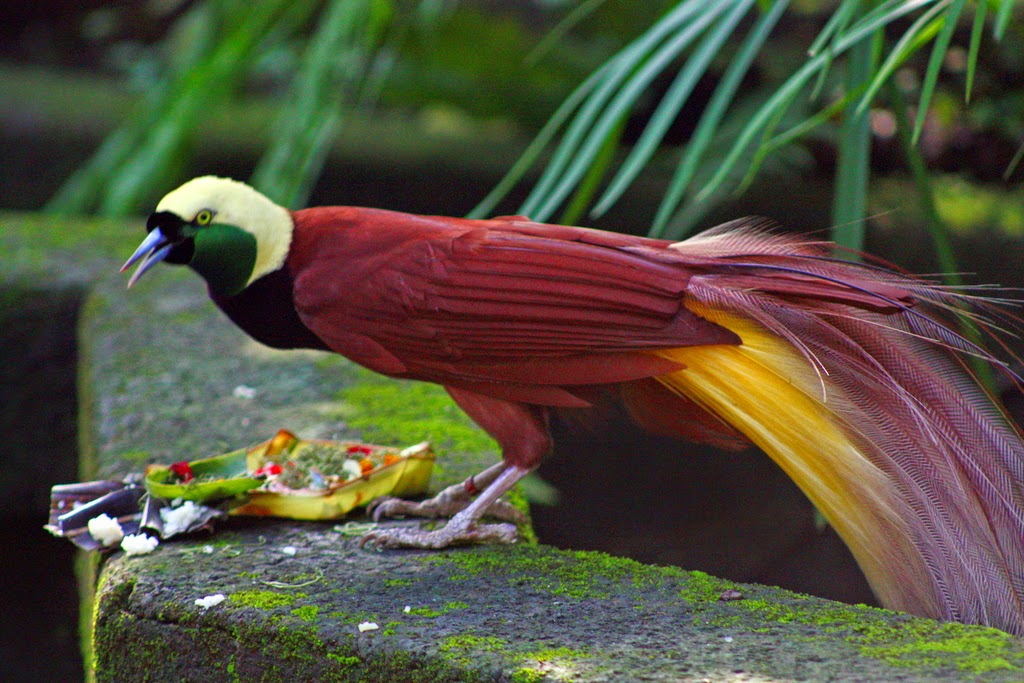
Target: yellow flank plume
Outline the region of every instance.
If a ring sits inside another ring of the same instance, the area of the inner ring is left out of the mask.
[[[849,405],[838,388],[830,385],[792,345],[749,319],[691,304],[692,311],[733,331],[744,341],[741,345],[696,346],[658,351],[657,355],[685,364],[685,369],[657,378],[662,384],[686,397],[736,428],[771,457],[813,502],[848,545],[875,592],[886,605],[916,613],[938,615],[938,607],[924,587],[930,584],[929,575],[902,519],[900,502],[893,485],[849,434],[847,422],[838,416],[835,407]],[[908,581],[923,588],[917,595],[908,595]]]

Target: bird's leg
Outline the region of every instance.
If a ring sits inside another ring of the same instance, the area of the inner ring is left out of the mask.
[[[507,467],[503,461],[480,473],[468,478],[463,482],[447,487],[431,498],[419,502],[409,501],[389,496],[384,496],[376,499],[368,506],[367,511],[377,521],[384,517],[414,516],[434,518],[443,517],[451,517],[466,508],[480,492],[488,488]],[[525,521],[524,515],[518,508],[499,498],[484,511],[485,515],[508,522],[521,523]]]
[[[408,528],[394,528],[371,531],[360,539],[360,546],[368,544],[377,548],[402,547],[437,549],[463,543],[511,543],[516,540],[517,530],[515,525],[509,523],[483,524],[478,521],[498,499],[531,470],[502,464],[502,470],[490,485],[479,496],[451,518],[444,527],[431,531]]]
[[[460,543],[514,542],[517,528],[512,524],[481,524],[479,519],[494,510],[501,496],[538,465],[551,449],[552,441],[547,425],[547,413],[544,408],[490,397],[465,390],[446,387],[458,405],[502,446],[503,462],[456,486],[444,490],[432,501],[426,501],[426,509],[463,506],[444,527],[430,531],[406,528],[382,528],[369,533],[361,539],[361,545],[371,544],[379,548],[397,547],[440,548]],[[463,498],[472,496],[476,488],[484,488],[476,499],[466,505]],[[381,514],[379,506],[374,512],[375,519]],[[383,513],[403,507],[391,506]]]

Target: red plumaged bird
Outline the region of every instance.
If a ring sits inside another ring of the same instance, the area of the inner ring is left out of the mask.
[[[442,547],[459,542],[515,540],[514,525],[481,523],[483,514],[512,517],[500,496],[540,463],[553,446],[547,423],[552,409],[588,407],[597,392],[614,393],[641,427],[731,449],[755,443],[795,481],[845,540],[883,605],[922,616],[989,625],[1024,635],[1024,441],[999,406],[964,367],[967,356],[997,361],[950,326],[961,316],[985,328],[973,310],[991,305],[971,295],[889,270],[834,258],[831,244],[767,233],[755,220],[736,221],[677,243],[580,228],[538,224],[520,216],[481,220],[420,216],[367,208],[325,207],[289,212],[241,182],[203,176],[164,196],[148,221],[149,235],[124,267],[142,261],[131,282],[159,261],[188,265],[206,279],[212,300],[249,335],[271,347],[331,350],[384,375],[436,382],[502,447],[502,462],[425,502],[384,501],[374,514],[453,514],[447,525],[434,531],[384,528],[367,539],[382,546]]]

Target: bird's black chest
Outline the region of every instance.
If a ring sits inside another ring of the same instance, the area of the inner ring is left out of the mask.
[[[235,324],[257,341],[274,348],[285,349],[303,348],[329,350],[328,346],[301,322],[295,307],[293,294],[294,282],[288,268],[284,267],[257,280],[236,295],[227,297],[210,294],[214,302]]]

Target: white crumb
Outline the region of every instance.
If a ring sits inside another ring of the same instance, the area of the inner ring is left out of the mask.
[[[104,546],[111,546],[118,542],[124,537],[124,533],[118,521],[104,513],[88,521],[88,531],[93,538]]]
[[[378,624],[374,622],[363,622],[358,625],[358,630],[362,633],[367,631],[380,629],[379,628]]]
[[[237,385],[233,391],[233,396],[237,398],[248,399],[252,399],[256,396],[256,391],[254,388],[244,385]]]
[[[121,547],[125,554],[129,556],[142,555],[152,553],[160,543],[156,537],[150,537],[144,534],[126,535],[121,542]]]
[[[202,516],[203,510],[203,506],[197,505],[192,501],[184,501],[179,507],[163,508],[159,512],[163,523],[163,537],[167,537],[185,531],[197,520]]]
[[[196,599],[194,603],[205,610],[217,605],[224,601],[227,597],[223,594],[214,594],[202,598]]]
[[[291,556],[295,556],[298,551],[296,547],[290,546],[286,546],[280,549],[282,553]]]

